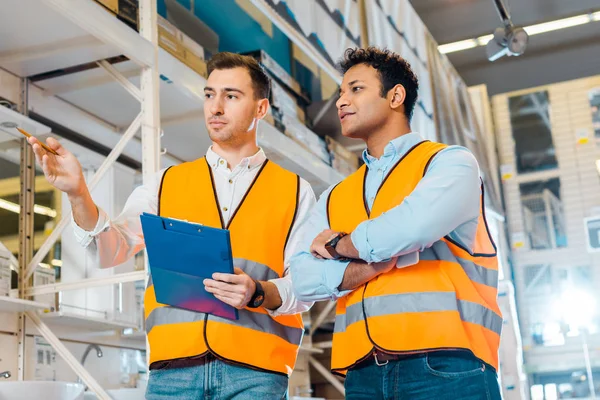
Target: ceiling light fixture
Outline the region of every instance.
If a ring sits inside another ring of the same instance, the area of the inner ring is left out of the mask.
[[[57,215],[57,211],[48,207],[35,204],[34,207],[34,213],[48,216],[54,219]],[[20,212],[20,208],[19,204],[15,203],[2,199],[0,199],[0,208],[19,214]]]
[[[531,36],[567,28],[581,25],[592,22],[600,21],[600,11],[591,13],[533,25],[527,26],[523,28],[528,35]],[[447,54],[472,48],[487,45],[490,40],[494,38],[494,35],[486,35],[473,39],[469,39],[437,46],[441,54]]]

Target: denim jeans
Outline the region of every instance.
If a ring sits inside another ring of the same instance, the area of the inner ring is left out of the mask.
[[[400,360],[392,361],[385,365],[379,366],[374,362],[360,365],[348,371],[345,383],[346,399],[397,400],[501,400],[501,394],[496,373],[493,368],[477,359],[469,353],[461,351],[442,351],[422,354]]]
[[[150,371],[146,396],[146,400],[224,400],[228,399],[243,400],[274,400],[287,399],[288,377],[277,374],[259,371],[223,362],[211,356],[207,356],[203,364],[191,367],[181,368],[164,368]]]

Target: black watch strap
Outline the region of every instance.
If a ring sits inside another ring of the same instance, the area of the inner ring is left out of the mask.
[[[346,233],[340,232],[335,237],[325,244],[325,248],[334,259],[339,259],[341,258],[339,254],[336,250],[336,247],[341,239],[347,235]]]
[[[254,280],[256,288],[254,293],[252,297],[247,305],[248,308],[257,308],[261,306],[263,304],[265,296],[264,290],[262,286],[259,281],[255,280]]]

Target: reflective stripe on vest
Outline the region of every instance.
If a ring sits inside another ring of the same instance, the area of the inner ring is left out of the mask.
[[[457,300],[454,292],[433,292],[429,293],[406,293],[372,297],[364,299],[364,308],[368,317],[382,316],[391,314],[446,311],[458,312],[462,321],[480,325],[500,335],[502,327],[502,318],[493,311],[479,304],[462,300]],[[346,308],[346,313],[336,315],[334,333],[344,332],[349,325],[364,320],[363,303],[356,303]]]
[[[165,173],[160,191],[159,214],[166,217],[182,219],[213,227],[229,230],[235,267],[239,267],[254,279],[264,281],[281,277],[284,272],[284,252],[297,211],[300,183],[299,177],[269,161],[265,161],[237,209],[233,213],[228,225],[224,226],[213,182],[212,172],[205,158],[172,167]],[[277,373],[289,375],[294,367],[304,328],[300,314],[271,317],[264,308],[239,310],[239,320],[233,321],[213,316],[175,308],[157,303],[151,278],[146,289],[145,300],[146,328],[150,345],[150,363],[166,360],[192,358],[211,352],[220,358],[242,365]]]
[[[467,349],[494,368],[498,368],[498,349],[502,324],[501,313],[497,303],[498,266],[495,246],[485,224],[482,186],[479,217],[473,249],[465,249],[448,237],[441,239],[419,254],[419,262],[415,265],[390,271],[375,278],[338,300],[332,347],[332,371],[343,375],[358,362],[368,356],[374,347],[393,353],[428,351],[439,349]],[[442,144],[424,141],[414,146],[393,166],[380,187],[370,211],[364,198],[364,187],[368,170],[366,165],[347,178],[331,191],[328,200],[328,217],[330,226],[334,231],[351,232],[362,222],[376,218],[401,203],[417,186],[425,174],[429,163],[437,153],[446,147]]]
[[[433,261],[444,260],[452,262],[457,261],[461,266],[467,275],[472,281],[494,288],[496,288],[498,284],[498,271],[486,268],[476,264],[469,260],[463,259],[453,254],[447,243],[443,241],[438,241],[430,248],[426,249],[419,254],[420,261]]]
[[[286,326],[277,322],[267,314],[263,314],[246,310],[239,310],[239,320],[233,321],[215,316],[209,316],[210,321],[216,321],[221,323],[239,326],[263,332],[277,336],[291,344],[298,344],[302,339],[303,333],[303,329]],[[146,330],[149,334],[153,327],[161,325],[202,321],[206,318],[206,314],[166,306],[154,309],[150,314],[146,320]]]

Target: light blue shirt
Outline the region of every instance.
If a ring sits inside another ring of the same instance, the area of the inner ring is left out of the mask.
[[[351,234],[351,239],[362,260],[372,263],[399,257],[397,267],[404,267],[418,262],[418,253],[444,237],[449,236],[464,247],[472,249],[476,233],[480,207],[481,183],[477,161],[468,149],[458,146],[449,146],[438,153],[431,162],[426,173],[414,190],[402,203],[376,218],[362,222]],[[310,247],[315,237],[324,230],[329,229],[327,214],[327,200],[333,186],[323,193],[302,226],[300,250],[289,260],[294,291],[299,299],[305,301],[334,300],[350,292],[338,290],[349,262],[317,259],[310,252]],[[368,170],[365,186],[365,197],[371,209],[377,192],[391,168],[415,145],[424,140],[418,133],[409,133],[393,140],[385,147],[383,155],[378,159],[364,152],[363,157]]]

